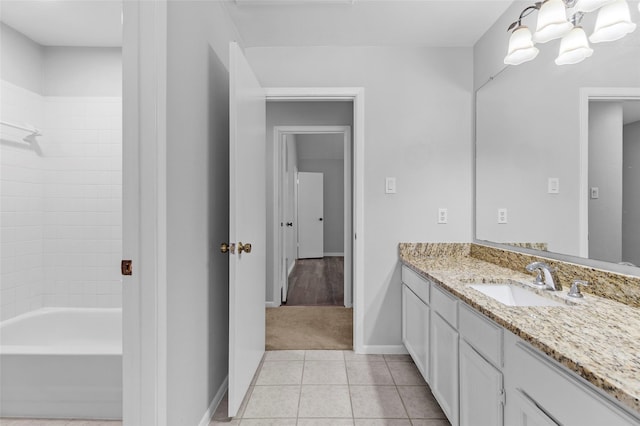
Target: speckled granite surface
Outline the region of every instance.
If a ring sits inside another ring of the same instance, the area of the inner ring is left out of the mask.
[[[506,282],[510,280],[526,283],[532,281],[532,276],[476,258],[462,255],[450,256],[436,256],[437,250],[431,247],[430,256],[421,256],[421,247],[415,244],[400,244],[400,255],[402,262],[420,274],[430,279],[474,308],[562,364],[636,412],[640,415],[640,309],[611,300],[586,294],[584,298],[561,307],[510,307],[502,304],[470,287],[471,282]],[[561,296],[542,291],[538,292],[559,301],[566,301],[566,286]],[[445,251],[454,247],[446,247]]]
[[[560,283],[564,289],[568,290],[575,279],[585,280],[589,282],[589,287],[584,287],[583,292],[617,301],[635,307],[640,307],[640,277],[619,274],[552,259],[476,244],[471,244],[470,253],[472,257],[512,269],[516,271],[524,270],[525,265],[534,261],[543,261],[555,269],[555,281]]]

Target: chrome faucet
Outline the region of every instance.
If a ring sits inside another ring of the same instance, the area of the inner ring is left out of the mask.
[[[537,270],[537,275],[534,283],[533,284],[548,289],[546,290],[557,291],[561,290],[561,286],[558,282],[557,285],[554,280],[552,275],[553,269],[547,264],[543,262],[534,262],[527,265],[525,269],[530,272],[533,272]]]

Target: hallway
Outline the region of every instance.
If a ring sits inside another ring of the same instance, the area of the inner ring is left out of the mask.
[[[339,257],[335,256],[316,259],[297,259],[295,266],[289,278],[288,296],[286,306],[297,306],[301,305],[308,306],[327,305],[340,306],[344,306],[344,257]]]

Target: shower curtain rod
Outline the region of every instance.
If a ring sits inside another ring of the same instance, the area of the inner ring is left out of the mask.
[[[3,125],[21,130],[29,132],[33,136],[42,136],[42,134],[39,130],[35,128],[31,128],[4,121],[0,121],[0,124]]]

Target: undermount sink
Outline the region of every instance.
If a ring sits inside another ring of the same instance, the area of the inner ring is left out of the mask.
[[[503,304],[509,306],[519,306],[523,307],[532,306],[547,306],[556,307],[567,306],[566,304],[555,301],[537,294],[518,285],[510,284],[471,284],[469,287],[473,288]]]

